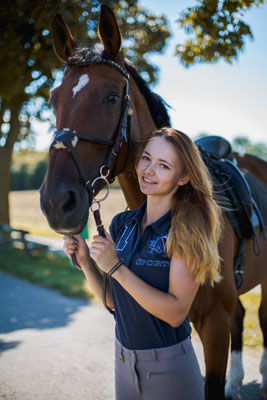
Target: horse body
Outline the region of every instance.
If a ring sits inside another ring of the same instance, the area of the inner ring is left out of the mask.
[[[238,291],[238,295],[245,293],[259,284],[261,285],[261,301],[259,309],[259,319],[263,337],[263,343],[264,347],[260,365],[260,371],[262,375],[262,382],[260,388],[260,393],[261,399],[267,399],[267,294],[266,261],[267,257],[266,240],[262,233],[257,232],[261,251],[260,257],[256,257],[252,249],[252,245],[251,240],[245,240],[245,244],[244,255],[245,263],[243,267],[244,275],[244,281],[241,287]],[[243,323],[245,314],[245,310],[240,300],[238,299],[232,318],[231,329],[231,354],[229,376],[226,388],[226,394],[231,398],[235,400],[240,400],[239,391],[242,384],[244,373],[242,358],[242,343]],[[238,167],[242,169],[249,184],[253,196],[261,210],[265,225],[267,225],[267,190],[267,173],[267,162],[253,155],[248,154],[240,155],[234,152],[234,156],[238,163]]]
[[[140,191],[134,167],[139,145],[155,127],[170,125],[164,102],[156,95],[151,92],[132,66],[125,60],[121,51],[121,37],[115,16],[108,7],[102,5],[98,30],[104,46],[103,49],[90,48],[77,52],[76,42],[62,18],[58,16],[54,19],[53,26],[54,45],[57,54],[63,61],[68,62],[71,56],[74,63],[65,76],[60,87],[52,92],[51,101],[56,113],[58,130],[66,129],[108,139],[114,138],[119,123],[122,104],[122,97],[126,79],[112,65],[101,65],[101,59],[107,57],[128,70],[131,105],[133,116],[132,129],[133,143],[129,161],[126,168],[118,176],[119,181],[128,205],[131,209],[139,207],[146,198]],[[251,240],[246,241],[245,249],[246,263],[244,267],[244,283],[238,293],[236,289],[233,270],[233,260],[238,248],[238,240],[225,213],[224,216],[224,227],[220,245],[220,252],[222,259],[222,272],[224,280],[213,288],[209,286],[200,287],[190,310],[190,317],[203,343],[206,368],[205,393],[208,400],[223,400],[230,333],[236,319],[231,317],[237,315],[238,295],[260,283],[267,277],[267,269],[264,262],[265,251],[257,259],[253,253]],[[86,224],[91,200],[70,152],[52,147],[50,153],[48,170],[41,191],[41,206],[51,227],[61,234],[78,234]],[[90,181],[97,177],[106,157],[110,150],[107,145],[77,142],[75,149]],[[129,143],[123,142],[118,159],[117,171],[121,171],[125,163]],[[98,60],[98,63],[86,65],[86,61]],[[95,194],[102,188],[101,184],[95,188]],[[81,60],[75,67],[75,57]],[[257,273],[251,267],[257,263]]]

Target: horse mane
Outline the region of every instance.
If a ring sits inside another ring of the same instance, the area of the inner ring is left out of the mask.
[[[134,66],[128,59],[125,59],[125,64],[127,68],[130,72],[136,83],[140,91],[144,97],[146,101],[151,114],[153,120],[157,128],[160,128],[166,126],[171,126],[170,118],[168,114],[167,107],[169,107],[165,101],[157,94],[151,91],[147,82],[143,79]],[[86,63],[100,63],[104,60],[108,60],[113,61],[108,55],[105,50],[103,45],[98,43],[84,47],[77,46],[74,51],[73,55],[69,59],[67,65],[67,69],[73,66],[86,65]]]

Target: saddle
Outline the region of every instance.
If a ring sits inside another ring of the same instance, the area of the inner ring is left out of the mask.
[[[240,287],[242,283],[242,272],[241,267],[244,261],[243,254],[244,239],[254,238],[254,250],[255,254],[260,254],[260,248],[256,232],[258,226],[264,233],[264,222],[260,211],[256,203],[252,197],[250,188],[242,172],[238,167],[232,153],[232,149],[230,143],[224,138],[217,136],[208,136],[194,141],[201,153],[203,159],[212,177],[215,199],[221,206],[226,213],[232,225],[237,236],[240,240],[240,244],[239,249],[234,261],[234,265],[236,282],[237,287]]]

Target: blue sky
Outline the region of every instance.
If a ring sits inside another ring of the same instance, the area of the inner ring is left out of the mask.
[[[188,6],[196,4],[196,0],[181,0],[177,1],[169,0],[140,0],[141,5],[156,13],[163,13],[168,17],[173,35],[169,40],[164,54],[153,54],[149,60],[160,67],[159,81],[153,88],[172,108],[170,112],[173,127],[183,131],[193,138],[202,133],[220,135],[231,141],[235,136],[246,135],[254,142],[262,141],[267,143],[267,53],[266,49],[267,27],[267,3],[259,8],[255,7],[247,13],[246,21],[251,25],[254,36],[254,41],[247,41],[245,50],[233,64],[228,64],[222,61],[217,64],[207,64],[195,65],[189,68],[185,68],[174,55],[175,45],[185,37],[183,31],[177,27],[175,22],[179,16],[180,12]],[[42,133],[37,138],[37,149],[47,149],[52,136],[47,134],[48,125],[43,125]]]
[[[142,0],[141,4],[155,12],[165,13],[170,20],[173,36],[169,41],[165,55],[154,55],[151,60],[160,67],[160,80],[155,89],[174,109],[170,112],[173,127],[183,131],[192,137],[202,132],[220,135],[230,140],[237,135],[246,135],[253,141],[267,141],[267,53],[266,49],[267,27],[267,5],[250,10],[247,15],[246,20],[251,26],[254,36],[254,41],[247,41],[245,52],[240,54],[239,59],[231,64],[221,61],[217,64],[201,64],[186,68],[182,66],[178,59],[173,56],[176,44],[182,41],[184,34],[177,26],[175,22],[183,9],[191,5],[196,4],[196,0],[180,0],[176,2],[169,0],[164,2],[157,0]]]

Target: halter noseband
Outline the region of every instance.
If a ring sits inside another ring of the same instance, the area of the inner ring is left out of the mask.
[[[132,111],[130,108],[129,81],[129,75],[125,69],[115,62],[111,60],[102,60],[98,61],[87,62],[70,65],[65,70],[65,74],[73,66],[83,66],[97,64],[101,64],[108,65],[117,69],[126,79],[126,84],[122,106],[118,130],[116,135],[115,140],[100,138],[82,133],[78,133],[67,128],[60,130],[55,130],[53,140],[50,149],[54,148],[59,149],[68,149],[71,153],[77,166],[89,195],[89,203],[91,203],[95,193],[94,186],[95,182],[102,179],[107,185],[113,182],[116,176],[120,174],[126,167],[129,157],[131,147],[132,133]],[[104,163],[100,168],[100,176],[96,177],[92,181],[88,180],[86,173],[81,163],[75,148],[79,139],[88,141],[94,143],[112,147]],[[128,144],[127,156],[123,167],[120,171],[116,171],[118,158],[123,140]],[[115,165],[110,174],[110,169],[114,161],[115,159]],[[111,175],[109,181],[107,179],[107,175]],[[128,129],[128,141],[127,138],[127,127]],[[105,169],[106,173],[103,172]]]

